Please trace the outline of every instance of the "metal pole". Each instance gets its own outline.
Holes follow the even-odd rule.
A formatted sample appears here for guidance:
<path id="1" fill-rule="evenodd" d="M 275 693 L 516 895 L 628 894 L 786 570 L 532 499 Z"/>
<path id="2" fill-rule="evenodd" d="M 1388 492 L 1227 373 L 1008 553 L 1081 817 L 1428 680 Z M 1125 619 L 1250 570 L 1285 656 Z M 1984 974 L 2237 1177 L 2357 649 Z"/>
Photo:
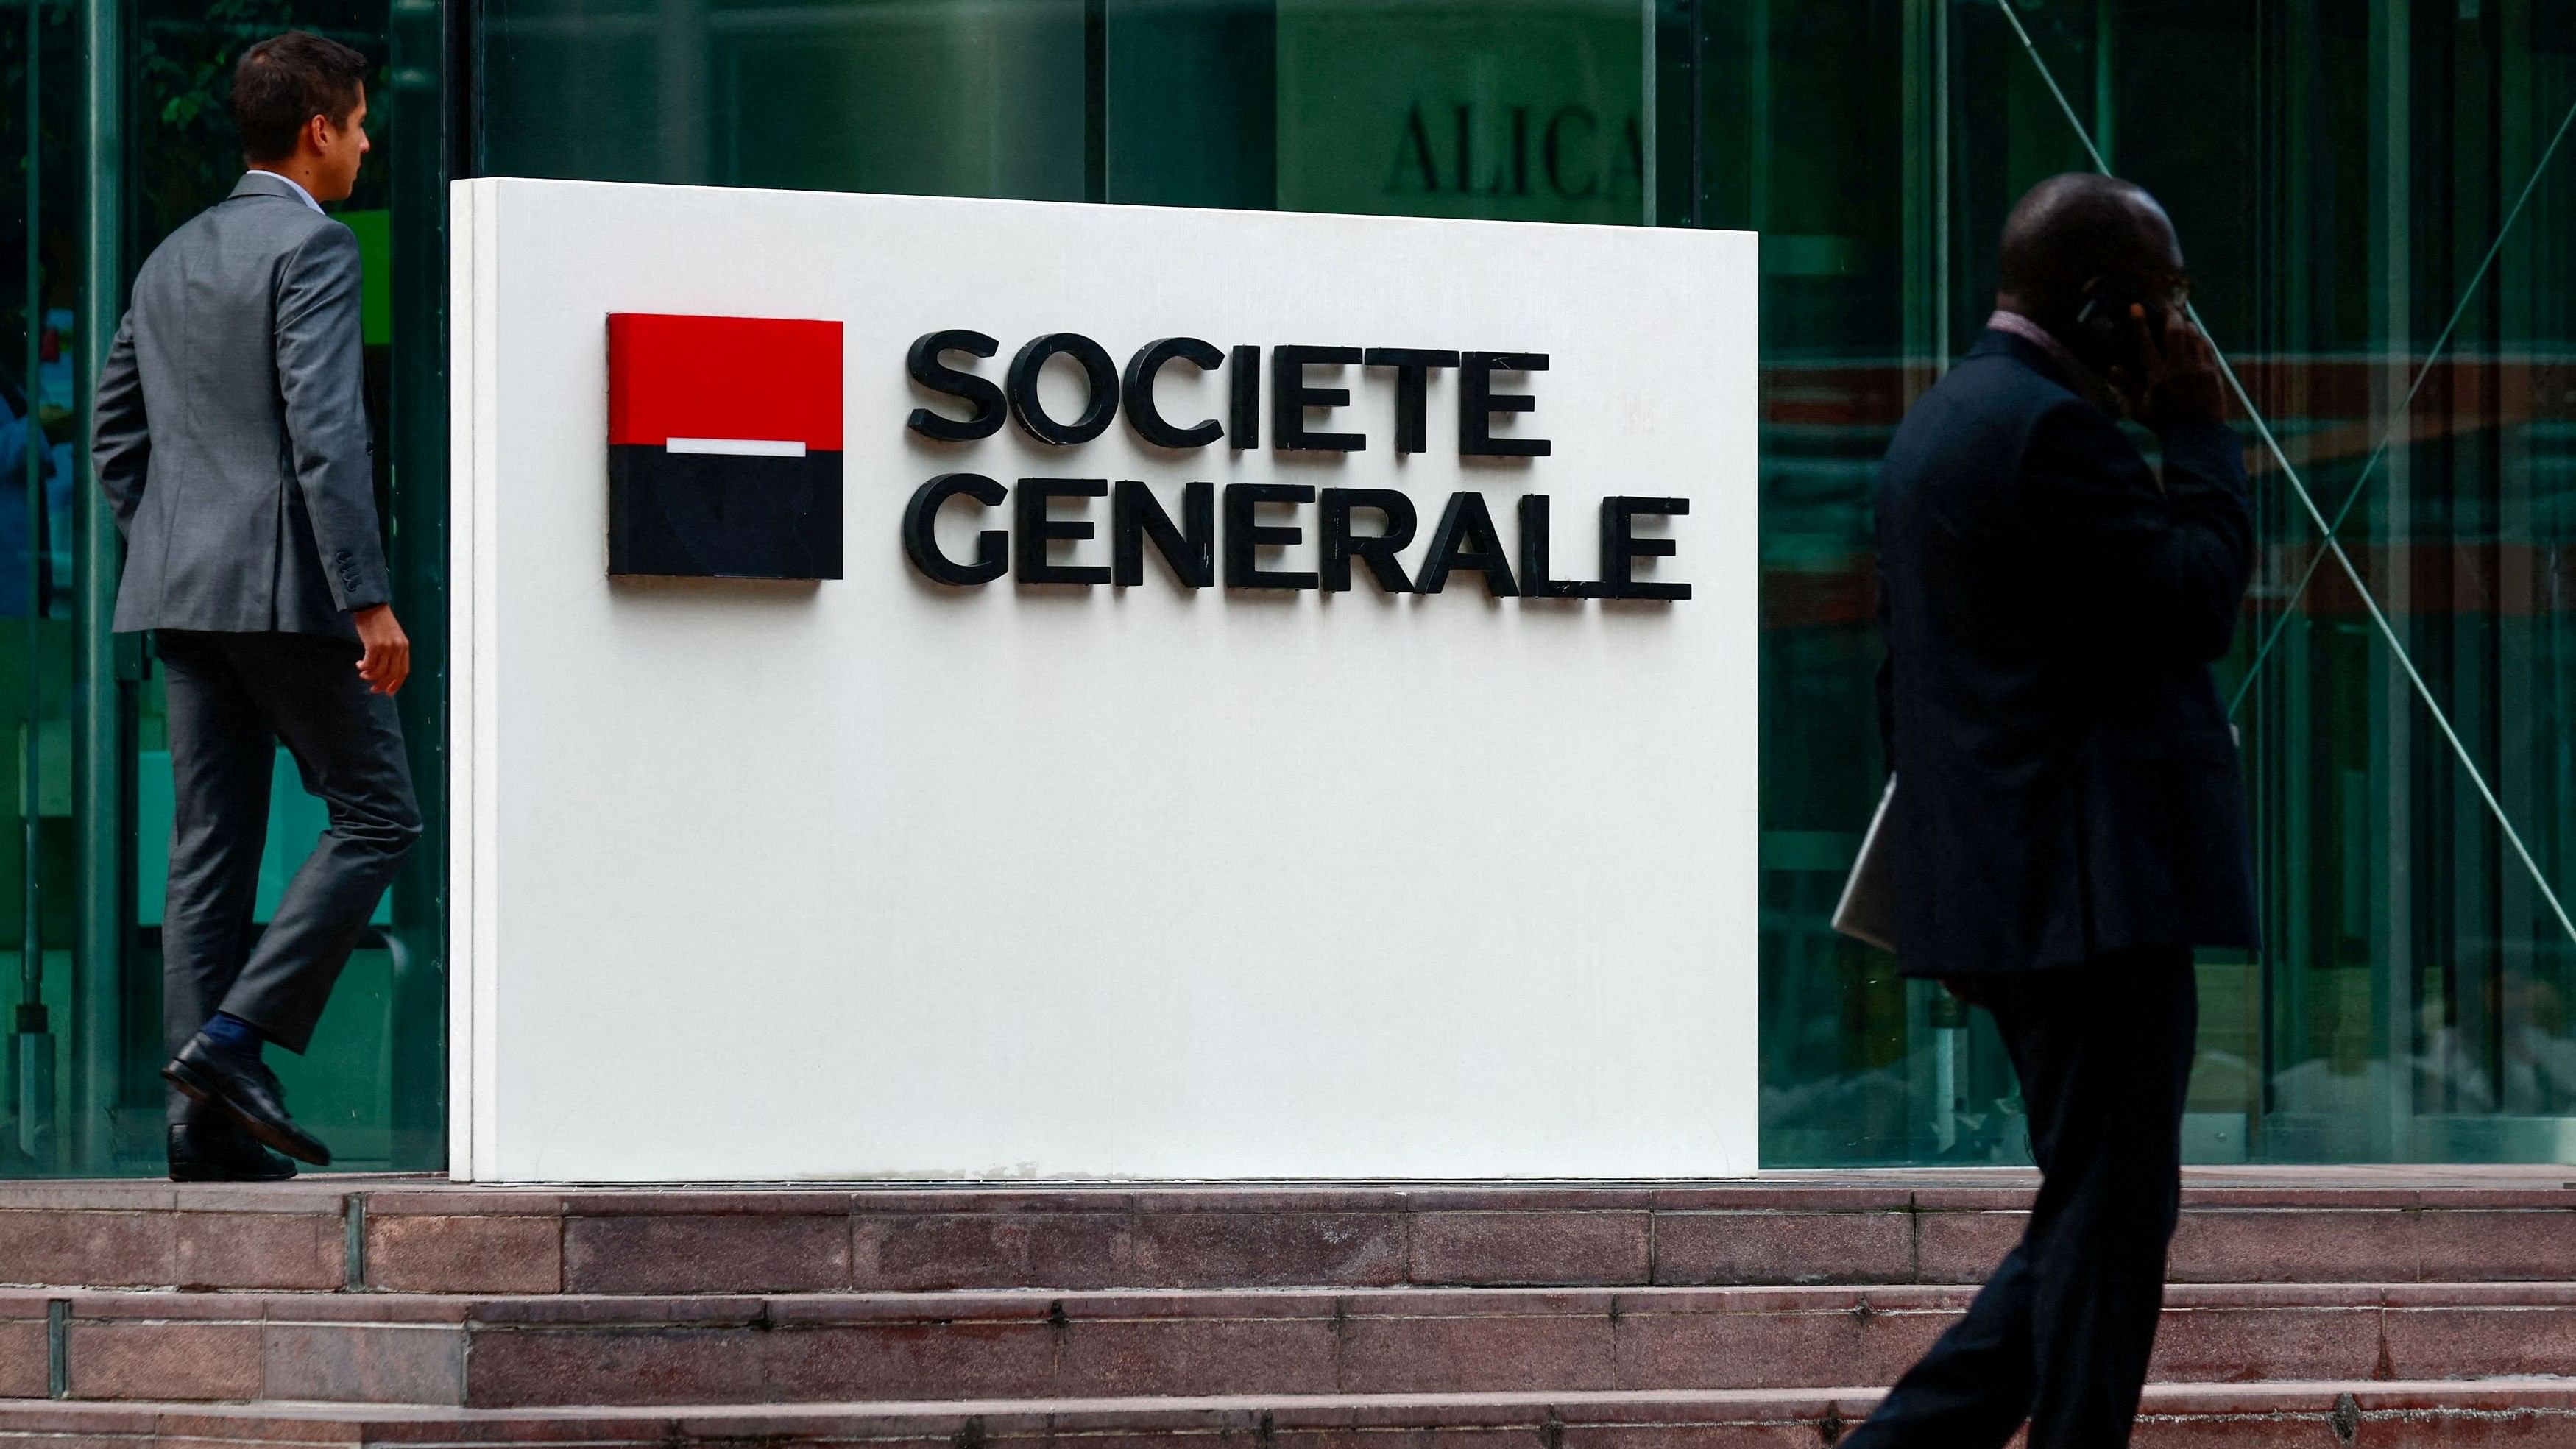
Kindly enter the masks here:
<path id="1" fill-rule="evenodd" d="M 103 495 L 87 482 L 86 447 L 75 447 L 85 485 L 76 490 L 75 531 L 76 624 L 73 765 L 76 900 L 73 1106 L 75 1170 L 104 1173 L 113 1166 L 111 1108 L 117 1099 L 125 904 L 120 898 L 127 806 L 124 792 L 122 698 L 112 619 L 120 540 Z M 82 144 L 86 183 L 82 206 L 80 304 L 74 331 L 82 439 L 89 437 L 98 374 L 122 310 L 123 0 L 81 0 L 83 73 Z"/>
<path id="2" fill-rule="evenodd" d="M 1660 27 L 1659 0 L 1640 0 L 1641 59 L 1639 115 L 1641 203 L 1640 225 L 1651 228 L 1658 225 L 1659 152 L 1659 93 L 1658 82 Z"/>
<path id="3" fill-rule="evenodd" d="M 36 157 L 44 153 L 44 131 L 36 98 L 36 60 L 45 41 L 38 24 L 45 5 L 29 0 L 26 10 L 26 399 L 26 753 L 17 786 L 26 859 L 18 872 L 18 904 L 23 912 L 17 961 L 28 979 L 28 1001 L 37 1001 L 44 978 L 44 867 L 39 850 L 39 823 L 45 814 L 35 797 L 44 782 L 44 678 L 36 651 L 36 620 L 44 617 L 44 427 L 39 420 L 39 368 L 44 368 L 44 231 L 39 224 L 45 199 L 36 180 Z"/>
<path id="4" fill-rule="evenodd" d="M 1107 0 L 1084 0 L 1084 201 L 1103 202 L 1109 201 L 1109 65 Z"/>
<path id="5" fill-rule="evenodd" d="M 42 697 L 37 619 L 43 608 L 43 577 L 39 562 L 44 511 L 43 468 L 46 451 L 40 416 L 43 318 L 41 176 L 41 4 L 30 0 L 26 16 L 25 157 L 25 323 L 23 385 L 26 605 L 23 632 L 24 720 L 19 745 L 22 838 L 20 996 L 16 1022 L 18 1069 L 11 1086 L 15 1094 L 19 1149 L 43 1167 L 51 1156 L 54 1049 L 43 1001 L 43 963 L 39 906 L 40 876 L 39 739 Z"/>
<path id="6" fill-rule="evenodd" d="M 445 960 L 447 799 L 445 702 L 448 683 L 447 588 L 446 193 L 448 176 L 470 169 L 472 151 L 461 15 L 440 0 L 395 0 L 392 9 L 392 90 L 398 118 L 391 159 L 393 171 L 393 547 L 394 589 L 413 643 L 413 674 L 398 700 L 424 822 L 424 836 L 404 862 L 394 888 L 394 984 L 389 1035 L 394 1168 L 433 1171 L 446 1165 Z"/>

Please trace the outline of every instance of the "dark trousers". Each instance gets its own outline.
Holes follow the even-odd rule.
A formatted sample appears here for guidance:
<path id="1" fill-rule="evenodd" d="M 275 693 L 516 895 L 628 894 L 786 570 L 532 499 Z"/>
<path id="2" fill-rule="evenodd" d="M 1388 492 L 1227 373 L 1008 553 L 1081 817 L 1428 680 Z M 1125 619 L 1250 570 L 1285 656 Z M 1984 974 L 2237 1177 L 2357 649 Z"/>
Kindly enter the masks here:
<path id="1" fill-rule="evenodd" d="M 175 776 L 174 822 L 163 930 L 166 1041 L 173 1054 L 218 1010 L 248 1021 L 275 1043 L 301 1054 L 338 976 L 401 859 L 422 829 L 396 709 L 391 698 L 369 692 L 356 671 L 357 645 L 320 634 L 160 632 L 156 641 L 166 680 L 168 738 Z M 328 827 L 289 884 L 264 933 L 252 920 L 270 805 L 275 750 L 281 740 L 295 759 L 304 787 L 327 806 Z M 174 1090 L 170 1121 L 188 1121 L 197 1109 Z"/>
<path id="2" fill-rule="evenodd" d="M 2167 1248 L 2179 1214 L 2180 1127 L 2197 1025 L 2196 983 L 2187 949 L 2124 952 L 2079 967 L 1948 980 L 1953 992 L 1991 1012 L 2017 1072 L 2042 1185 L 2021 1241 L 2004 1259 L 1966 1313 L 1897 1384 L 1843 1449 L 1996 1449 L 2028 1418 L 2030 1449 L 2114 1449 L 2128 1443 L 2161 1312 Z"/>

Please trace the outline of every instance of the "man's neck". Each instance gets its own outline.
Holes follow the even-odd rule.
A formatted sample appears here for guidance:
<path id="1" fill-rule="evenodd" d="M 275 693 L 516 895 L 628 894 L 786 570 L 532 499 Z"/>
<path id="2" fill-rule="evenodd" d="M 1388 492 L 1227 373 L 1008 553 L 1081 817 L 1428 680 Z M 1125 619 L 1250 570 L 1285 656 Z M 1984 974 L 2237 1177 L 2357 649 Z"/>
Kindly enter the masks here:
<path id="1" fill-rule="evenodd" d="M 279 163 L 252 163 L 249 169 L 275 175 L 294 184 L 318 208 L 322 203 L 314 186 L 318 178 L 313 168 L 290 161 Z"/>
<path id="2" fill-rule="evenodd" d="M 2063 374 L 2069 388 L 2115 418 L 2126 415 L 2125 402 L 2108 382 L 2074 354 L 2053 331 L 2013 305 L 2009 299 L 2002 299 L 1988 320 L 1988 327 L 2014 335 L 2040 349 Z"/>

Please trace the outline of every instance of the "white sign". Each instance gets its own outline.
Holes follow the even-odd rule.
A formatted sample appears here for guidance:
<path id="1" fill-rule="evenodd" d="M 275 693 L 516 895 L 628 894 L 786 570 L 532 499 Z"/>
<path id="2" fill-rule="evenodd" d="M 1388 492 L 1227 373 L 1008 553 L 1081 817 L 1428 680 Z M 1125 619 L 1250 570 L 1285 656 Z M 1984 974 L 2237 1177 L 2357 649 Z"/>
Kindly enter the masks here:
<path id="1" fill-rule="evenodd" d="M 1750 234 L 484 179 L 454 187 L 453 1172 L 476 1181 L 1657 1177 L 1749 1174 L 1756 1166 L 1756 247 Z M 822 582 L 611 576 L 611 317 L 622 357 L 671 358 L 669 318 L 837 322 L 841 379 L 838 551 L 797 544 Z M 620 375 L 621 478 L 723 479 L 828 459 L 828 424 L 741 414 L 645 431 Z M 996 427 L 956 442 L 924 435 L 979 416 L 977 377 L 1007 395 L 1021 350 L 1049 337 Z M 689 554 L 706 518 L 674 510 L 649 538 L 618 519 L 630 560 Z M 1091 386 L 1071 335 L 1145 382 L 1149 403 Z M 1404 509 L 1332 489 L 1395 492 L 1417 524 L 1404 546 L 1370 545 Z M 1549 566 L 1532 570 L 1530 496 L 1548 499 Z M 917 342 L 980 333 L 992 356 Z"/>

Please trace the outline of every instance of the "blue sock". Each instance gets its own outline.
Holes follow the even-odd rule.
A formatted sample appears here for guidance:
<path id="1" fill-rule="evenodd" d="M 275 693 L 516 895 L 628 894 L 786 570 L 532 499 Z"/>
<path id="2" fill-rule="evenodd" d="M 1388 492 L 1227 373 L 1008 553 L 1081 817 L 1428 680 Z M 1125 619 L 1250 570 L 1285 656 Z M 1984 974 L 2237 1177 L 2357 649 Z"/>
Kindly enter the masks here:
<path id="1" fill-rule="evenodd" d="M 254 1056 L 258 1056 L 263 1039 L 257 1028 L 239 1018 L 218 1011 L 201 1029 L 200 1034 L 213 1044 L 227 1051 Z"/>

